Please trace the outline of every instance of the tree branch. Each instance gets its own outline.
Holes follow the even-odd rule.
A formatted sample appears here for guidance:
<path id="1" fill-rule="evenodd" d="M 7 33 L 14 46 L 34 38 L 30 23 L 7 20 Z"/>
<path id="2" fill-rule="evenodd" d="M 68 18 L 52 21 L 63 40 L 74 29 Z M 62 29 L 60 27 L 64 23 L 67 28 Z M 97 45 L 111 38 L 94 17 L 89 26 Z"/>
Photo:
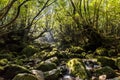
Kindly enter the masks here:
<path id="1" fill-rule="evenodd" d="M 16 16 L 8 23 L 4 25 L 0 26 L 0 29 L 2 29 L 6 27 L 7 28 L 11 27 L 10 26 L 10 24 L 12 24 L 18 17 L 20 13 L 20 9 L 22 5 L 26 3 L 26 2 L 30 0 L 26 0 L 22 2 L 18 7 Z"/>

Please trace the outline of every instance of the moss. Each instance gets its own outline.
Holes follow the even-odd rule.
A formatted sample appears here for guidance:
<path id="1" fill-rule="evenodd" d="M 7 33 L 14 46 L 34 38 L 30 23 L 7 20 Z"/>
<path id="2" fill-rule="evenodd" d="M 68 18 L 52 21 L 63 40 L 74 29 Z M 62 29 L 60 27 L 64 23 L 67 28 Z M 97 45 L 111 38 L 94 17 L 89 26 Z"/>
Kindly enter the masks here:
<path id="1" fill-rule="evenodd" d="M 34 75 L 26 73 L 20 73 L 22 74 L 18 74 L 11 80 L 40 80 L 42 79 L 37 79 Z"/>
<path id="2" fill-rule="evenodd" d="M 97 61 L 101 63 L 102 66 L 109 66 L 114 69 L 116 69 L 117 68 L 115 64 L 115 60 L 112 59 L 108 57 L 100 57 L 96 59 L 98 60 Z"/>
<path id="3" fill-rule="evenodd" d="M 70 49 L 71 52 L 74 53 L 82 53 L 84 51 L 83 48 L 82 48 L 78 46 L 72 46 Z"/>
<path id="4" fill-rule="evenodd" d="M 21 53 L 24 54 L 29 57 L 30 55 L 31 57 L 34 53 L 38 52 L 38 49 L 34 47 L 36 46 L 31 45 L 26 46 L 24 49 L 23 49 Z"/>
<path id="5" fill-rule="evenodd" d="M 120 69 L 120 57 L 117 58 L 115 63 L 118 68 Z"/>
<path id="6" fill-rule="evenodd" d="M 11 79 L 16 75 L 19 73 L 30 73 L 29 70 L 22 66 L 17 65 L 13 64 L 9 65 L 3 68 L 5 69 L 3 70 L 1 75 L 5 78 L 7 79 Z"/>
<path id="7" fill-rule="evenodd" d="M 95 52 L 96 52 L 97 55 L 102 56 L 108 56 L 108 52 L 106 48 L 98 47 L 100 48 L 97 48 Z"/>
<path id="8" fill-rule="evenodd" d="M 111 67 L 107 66 L 104 67 L 95 71 L 96 75 L 98 76 L 102 75 L 106 75 L 107 77 L 107 79 L 116 77 L 116 73 L 115 72 Z"/>
<path id="9" fill-rule="evenodd" d="M 110 49 L 108 52 L 108 56 L 111 57 L 119 55 L 118 54 L 115 49 Z"/>
<path id="10" fill-rule="evenodd" d="M 41 62 L 37 68 L 39 70 L 44 71 L 42 72 L 53 70 L 51 69 L 56 69 L 57 67 L 55 63 L 50 63 L 42 62 L 42 64 Z"/>
<path id="11" fill-rule="evenodd" d="M 6 59 L 0 59 L 0 64 L 1 66 L 5 66 L 8 62 L 8 60 Z"/>
<path id="12" fill-rule="evenodd" d="M 60 74 L 60 70 L 54 70 L 56 69 L 52 70 L 47 72 L 45 72 L 44 76 L 45 74 L 45 80 L 58 80 Z"/>
<path id="13" fill-rule="evenodd" d="M 80 78 L 84 79 L 88 79 L 88 76 L 87 71 L 82 61 L 83 60 L 77 59 L 79 58 L 75 58 L 70 60 L 67 62 L 68 69 L 69 68 L 71 70 L 71 74 L 77 77 L 79 76 Z"/>

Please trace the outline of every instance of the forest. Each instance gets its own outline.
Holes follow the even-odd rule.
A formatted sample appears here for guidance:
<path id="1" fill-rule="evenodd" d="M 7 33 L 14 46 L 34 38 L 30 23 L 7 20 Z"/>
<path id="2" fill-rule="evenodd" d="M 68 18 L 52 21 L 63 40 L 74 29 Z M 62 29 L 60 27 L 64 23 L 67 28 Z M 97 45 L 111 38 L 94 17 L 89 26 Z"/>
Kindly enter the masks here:
<path id="1" fill-rule="evenodd" d="M 0 80 L 120 80 L 120 0 L 0 0 Z"/>

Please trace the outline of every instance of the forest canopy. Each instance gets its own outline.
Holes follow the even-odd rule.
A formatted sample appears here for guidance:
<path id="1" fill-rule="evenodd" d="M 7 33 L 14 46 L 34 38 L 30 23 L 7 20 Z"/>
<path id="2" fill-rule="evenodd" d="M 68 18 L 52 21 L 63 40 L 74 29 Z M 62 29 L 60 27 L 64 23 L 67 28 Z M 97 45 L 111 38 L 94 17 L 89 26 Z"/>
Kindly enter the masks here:
<path id="1" fill-rule="evenodd" d="M 82 59 L 94 59 L 101 63 L 102 68 L 103 67 L 100 71 L 103 69 L 103 73 L 98 71 L 100 69 L 93 71 L 99 75 L 99 76 L 104 73 L 111 78 L 115 77 L 117 75 L 111 75 L 104 71 L 104 69 L 108 69 L 108 71 L 120 70 L 120 63 L 119 65 L 120 57 L 120 19 L 120 0 L 0 0 L 0 76 L 8 80 L 8 79 L 12 80 L 15 75 L 19 77 L 19 71 L 7 77 L 7 68 L 11 70 L 11 67 L 15 69 L 19 68 L 21 74 L 21 71 L 29 73 L 28 76 L 30 76 L 33 74 L 28 70 L 37 69 L 46 72 L 58 67 L 65 62 L 65 65 L 69 67 L 72 71 L 71 72 L 72 75 L 81 77 L 82 78 L 91 78 L 92 72 L 87 72 L 87 69 L 83 65 L 85 61 Z M 81 73 L 76 71 L 76 66 L 70 64 L 75 64 L 79 65 L 81 71 L 84 70 Z M 49 80 L 49 76 L 52 76 L 45 73 L 45 80 Z M 58 76 L 57 77 L 51 80 L 58 80 Z M 46 64 L 48 59 L 51 63 Z M 63 72 L 57 71 L 60 72 L 59 77 Z M 29 69 L 24 69 L 19 66 Z M 80 75 L 83 74 L 84 76 Z"/>

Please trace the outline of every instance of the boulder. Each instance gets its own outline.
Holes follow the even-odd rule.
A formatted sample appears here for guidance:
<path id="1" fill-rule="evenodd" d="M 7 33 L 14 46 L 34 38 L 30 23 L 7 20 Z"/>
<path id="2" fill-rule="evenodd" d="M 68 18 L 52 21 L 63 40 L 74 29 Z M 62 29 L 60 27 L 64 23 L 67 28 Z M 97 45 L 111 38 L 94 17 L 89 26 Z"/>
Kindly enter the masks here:
<path id="1" fill-rule="evenodd" d="M 60 70 L 56 69 L 53 69 L 53 70 L 45 72 L 45 80 L 58 80 L 60 76 Z"/>
<path id="2" fill-rule="evenodd" d="M 29 73 L 31 72 L 27 69 L 25 67 L 14 64 L 10 64 L 12 65 L 5 66 L 1 73 L 1 76 L 5 78 L 6 79 L 10 79 L 10 80 L 16 75 L 19 73 Z"/>
<path id="3" fill-rule="evenodd" d="M 31 57 L 34 53 L 38 52 L 38 50 L 35 46 L 31 45 L 29 45 L 27 46 L 23 49 L 21 53 L 29 57 L 30 55 Z"/>
<path id="4" fill-rule="evenodd" d="M 42 72 L 53 70 L 51 69 L 56 69 L 57 67 L 55 63 L 53 63 L 41 62 L 37 67 L 36 69 L 39 70 L 44 71 Z"/>
<path id="5" fill-rule="evenodd" d="M 100 75 L 105 75 L 107 79 L 113 78 L 116 77 L 116 73 L 115 72 L 111 67 L 107 66 L 106 66 L 104 67 L 103 67 L 99 69 L 98 69 L 95 71 L 95 75 L 99 77 L 105 77 Z"/>
<path id="6" fill-rule="evenodd" d="M 115 60 L 111 58 L 107 57 L 99 57 L 98 56 L 97 61 L 100 62 L 101 66 L 104 66 L 102 67 L 107 66 L 108 66 L 114 69 L 117 69 L 117 66 L 115 64 Z"/>
<path id="7" fill-rule="evenodd" d="M 100 47 L 96 49 L 95 52 L 97 55 L 102 56 L 108 56 L 108 52 L 106 48 L 104 48 Z"/>
<path id="8" fill-rule="evenodd" d="M 67 66 L 71 73 L 70 74 L 76 77 L 80 77 L 82 79 L 88 79 L 88 73 L 86 69 L 84 64 L 81 59 L 75 58 L 73 59 L 72 59 L 67 62 Z"/>
<path id="9" fill-rule="evenodd" d="M 42 71 L 38 70 L 32 70 L 32 74 L 33 74 L 40 80 L 44 80 L 44 75 Z"/>
<path id="10" fill-rule="evenodd" d="M 42 80 L 44 79 L 39 79 L 33 75 L 32 74 L 24 73 L 19 73 L 21 74 L 17 74 L 12 80 Z"/>
<path id="11" fill-rule="evenodd" d="M 119 69 L 120 71 L 120 57 L 118 57 L 115 63 L 116 65 Z"/>

